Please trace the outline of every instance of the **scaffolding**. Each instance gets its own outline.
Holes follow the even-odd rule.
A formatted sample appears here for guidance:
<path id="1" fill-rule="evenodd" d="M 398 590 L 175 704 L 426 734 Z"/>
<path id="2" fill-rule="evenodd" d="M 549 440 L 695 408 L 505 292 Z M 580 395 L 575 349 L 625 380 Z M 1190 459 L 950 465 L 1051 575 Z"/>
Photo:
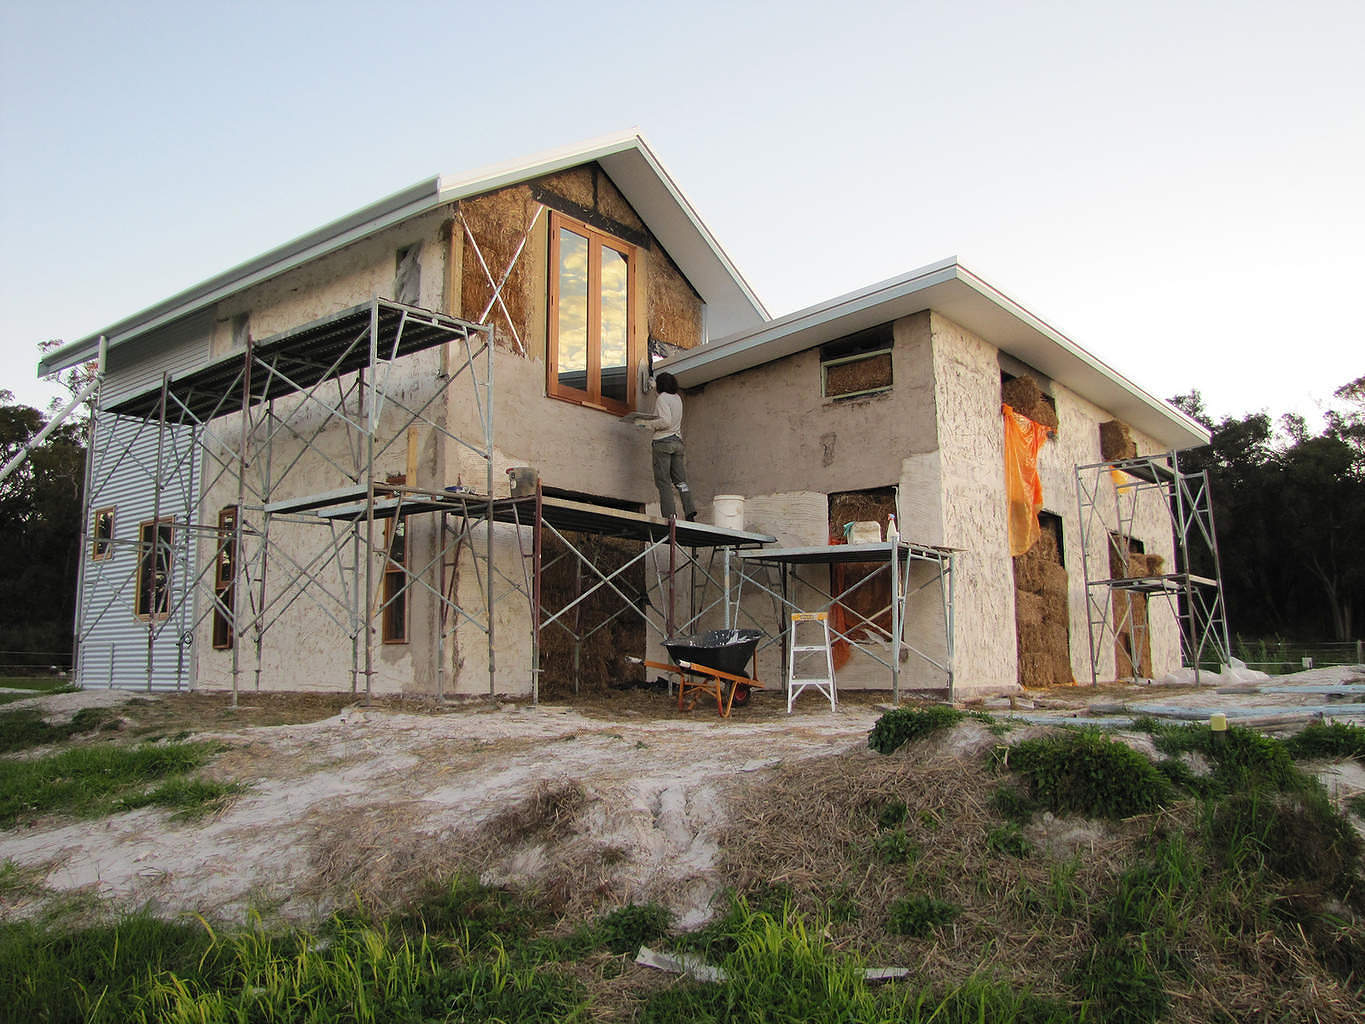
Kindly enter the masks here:
<path id="1" fill-rule="evenodd" d="M 1136 614 L 1139 599 L 1164 598 L 1178 625 L 1183 662 L 1193 668 L 1197 686 L 1202 664 L 1211 659 L 1224 667 L 1232 663 L 1213 511 L 1207 473 L 1182 470 L 1176 451 L 1075 467 L 1087 611 L 1092 685 L 1098 682 L 1100 656 L 1106 639 L 1113 640 L 1116 650 L 1122 635 L 1130 637 L 1129 661 L 1134 679 L 1138 675 L 1147 634 L 1147 618 Z M 1174 542 L 1175 571 L 1160 573 L 1133 573 L 1135 523 L 1148 495 L 1155 495 L 1167 514 Z M 1212 565 L 1212 575 L 1197 575 L 1191 571 L 1192 555 Z M 1103 549 L 1110 558 L 1102 571 L 1093 571 L 1092 553 Z M 1103 544 L 1093 543 L 1097 531 L 1105 531 Z"/>
<path id="2" fill-rule="evenodd" d="M 903 654 L 913 654 L 943 674 L 947 699 L 955 700 L 954 655 L 954 550 L 900 540 L 891 542 L 815 546 L 740 552 L 740 594 L 746 585 L 774 599 L 779 623 L 778 641 L 782 644 L 783 664 L 787 664 L 791 643 L 791 613 L 840 611 L 842 626 L 830 626 L 833 639 L 846 642 L 851 650 L 889 669 L 894 703 L 899 703 L 901 695 L 901 663 Z M 936 587 L 943 628 L 943 654 L 939 657 L 904 639 L 908 599 Z M 792 584 L 794 568 L 803 565 L 852 565 L 874 564 L 877 568 L 836 593 L 801 577 L 800 584 L 808 593 L 798 600 Z M 860 589 L 870 589 L 879 580 L 888 578 L 891 584 L 888 604 L 865 615 L 844 603 Z M 911 580 L 915 566 L 927 571 L 927 577 L 917 582 Z M 875 620 L 890 616 L 889 631 Z"/>
<path id="3" fill-rule="evenodd" d="M 256 343 L 248 338 L 244 351 L 97 409 L 95 416 L 125 424 L 124 443 L 97 456 L 108 460 L 101 478 L 130 470 L 153 495 L 154 520 L 171 524 L 146 544 L 119 538 L 111 543 L 138 548 L 136 561 L 174 569 L 174 578 L 151 588 L 165 604 L 146 617 L 146 682 L 151 688 L 158 639 L 175 629 L 177 658 L 212 619 L 231 658 L 233 703 L 243 688 L 261 689 L 264 652 L 284 613 L 301 601 L 349 642 L 351 692 L 373 695 L 377 627 L 385 614 L 415 593 L 429 594 L 436 624 L 430 635 L 437 698 L 447 696 L 447 645 L 460 628 L 474 628 L 487 640 L 488 696 L 497 693 L 497 606 L 519 595 L 529 603 L 533 701 L 539 702 L 542 631 L 567 630 L 576 650 L 622 615 L 637 614 L 660 640 L 696 628 L 709 617 L 731 615 L 730 553 L 774 542 L 768 535 L 653 517 L 547 494 L 538 482 L 532 497 L 495 497 L 492 328 L 380 299 Z M 478 460 L 480 486 L 417 487 L 406 473 L 400 483 L 380 478 L 378 464 L 418 425 Z M 560 608 L 549 605 L 544 589 L 545 537 L 555 537 L 581 584 Z M 129 574 L 98 609 L 78 608 L 77 649 L 141 585 Z M 641 542 L 640 552 L 613 570 L 599 566 L 577 537 L 595 534 Z M 440 369 L 429 381 L 398 365 L 399 360 L 440 346 Z M 450 390 L 465 386 L 473 431 L 456 431 L 450 424 Z M 597 593 L 615 594 L 621 605 L 602 621 L 584 622 L 583 607 Z M 201 510 L 213 495 L 233 497 L 230 518 L 209 523 Z M 405 524 L 429 521 L 428 544 L 418 554 Z M 320 471 L 341 486 L 306 491 L 299 479 L 316 481 Z M 162 496 L 175 490 L 174 508 L 192 512 L 162 517 Z M 82 527 L 102 499 L 87 486 Z M 636 565 L 646 569 L 643 589 L 626 580 Z M 474 587 L 460 587 L 461 566 L 472 567 Z M 726 572 L 714 571 L 718 552 Z"/>
<path id="4" fill-rule="evenodd" d="M 207 620 L 221 620 L 230 650 L 234 705 L 250 660 L 259 689 L 263 649 L 274 623 L 299 600 L 307 599 L 350 640 L 352 690 L 371 696 L 375 671 L 375 621 L 416 587 L 434 591 L 422 568 L 393 559 L 393 540 L 375 535 L 389 508 L 400 508 L 408 490 L 377 478 L 377 464 L 416 427 L 430 428 L 442 453 L 448 443 L 472 454 L 484 467 L 483 508 L 493 506 L 493 344 L 491 327 L 378 298 L 257 343 L 248 336 L 243 350 L 179 377 L 163 374 L 159 385 L 95 408 L 90 431 L 93 439 L 101 421 L 127 425 L 117 450 L 92 452 L 92 459 L 114 460 L 97 471 L 100 479 L 137 477 L 152 493 L 153 521 L 169 525 L 135 541 L 112 539 L 111 545 L 137 545 L 134 569 L 154 568 L 153 583 L 126 578 L 113 587 L 103 607 L 86 607 L 84 587 L 75 622 L 79 672 L 81 647 L 130 589 L 149 588 L 146 681 L 151 688 L 158 640 L 168 628 L 181 629 L 178 658 Z M 458 614 L 487 635 L 490 691 L 495 681 L 495 630 L 491 587 L 481 591 L 481 607 L 461 607 Z M 346 485 L 317 494 L 294 494 L 305 459 Z M 447 396 L 453 387 L 466 387 L 472 430 L 451 429 Z M 439 346 L 439 366 L 429 379 L 418 381 L 398 361 Z M 204 522 L 201 507 L 211 494 L 235 495 L 230 521 Z M 88 485 L 83 502 L 82 550 L 89 550 L 92 509 L 99 507 L 100 495 Z M 280 544 L 278 533 L 292 526 L 317 538 L 314 544 Z M 162 517 L 163 495 L 176 488 L 178 516 Z M 403 584 L 385 595 L 382 574 L 397 569 Z M 467 522 L 475 498 L 460 495 Z M 360 507 L 354 516 L 334 514 L 348 505 Z M 485 541 L 492 560 L 492 531 Z"/>

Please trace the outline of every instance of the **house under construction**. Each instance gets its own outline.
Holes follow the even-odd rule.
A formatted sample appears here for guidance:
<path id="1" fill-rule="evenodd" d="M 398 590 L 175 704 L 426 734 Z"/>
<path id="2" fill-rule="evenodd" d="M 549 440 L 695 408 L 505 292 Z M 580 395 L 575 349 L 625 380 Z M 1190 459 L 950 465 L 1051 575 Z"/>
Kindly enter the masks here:
<path id="1" fill-rule="evenodd" d="M 88 686 L 308 690 L 533 697 L 636 679 L 632 657 L 663 658 L 662 639 L 724 626 L 762 632 L 753 675 L 774 688 L 787 673 L 793 611 L 828 612 L 839 687 L 966 692 L 1133 676 L 1228 660 L 1219 580 L 1188 573 L 1190 546 L 1216 547 L 1206 481 L 1182 472 L 1178 451 L 1208 442 L 1201 425 L 1137 387 L 952 258 L 773 320 L 640 136 L 624 135 L 459 179 L 433 178 L 308 234 L 45 357 L 43 375 L 99 358 L 101 377 L 91 429 L 77 632 L 77 682 Z M 659 519 L 646 438 L 625 416 L 652 407 L 653 378 L 665 368 L 683 387 L 689 478 L 703 512 L 699 523 Z M 882 538 L 893 514 L 900 540 Z"/>

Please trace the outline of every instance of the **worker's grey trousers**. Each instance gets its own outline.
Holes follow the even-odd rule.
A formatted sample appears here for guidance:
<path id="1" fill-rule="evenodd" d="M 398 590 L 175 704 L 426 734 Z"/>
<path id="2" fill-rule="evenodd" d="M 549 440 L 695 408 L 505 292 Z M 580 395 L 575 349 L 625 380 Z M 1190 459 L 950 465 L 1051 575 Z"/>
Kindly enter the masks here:
<path id="1" fill-rule="evenodd" d="M 661 515 L 665 520 L 676 515 L 676 508 L 672 491 L 675 485 L 681 497 L 685 516 L 690 520 L 696 517 L 696 505 L 687 483 L 684 456 L 684 445 L 682 439 L 676 436 L 652 441 L 652 462 L 654 478 L 660 497 Z"/>

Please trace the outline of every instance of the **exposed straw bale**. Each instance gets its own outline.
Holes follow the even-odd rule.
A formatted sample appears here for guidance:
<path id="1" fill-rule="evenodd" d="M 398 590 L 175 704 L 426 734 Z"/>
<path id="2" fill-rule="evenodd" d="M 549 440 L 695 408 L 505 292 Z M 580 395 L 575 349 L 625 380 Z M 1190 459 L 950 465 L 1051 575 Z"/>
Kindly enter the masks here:
<path id="1" fill-rule="evenodd" d="M 1043 618 L 1044 601 L 1041 596 L 1023 591 L 1016 591 L 1016 621 L 1020 627 L 1041 625 Z"/>
<path id="2" fill-rule="evenodd" d="M 1127 424 L 1117 420 L 1104 421 L 1099 425 L 1101 454 L 1101 458 L 1107 461 L 1118 461 L 1137 457 L 1137 447 L 1131 436 L 1131 429 Z"/>
<path id="3" fill-rule="evenodd" d="M 1008 380 L 1002 384 L 1002 401 L 1018 413 L 1039 424 L 1052 430 L 1056 430 L 1060 424 L 1054 407 L 1031 376 L 1025 375 Z"/>
<path id="4" fill-rule="evenodd" d="M 1063 598 L 1063 604 L 1069 592 L 1069 575 L 1064 567 L 1056 563 L 1043 563 L 1040 574 L 1041 578 L 1040 592 L 1045 596 L 1052 598 L 1059 597 Z"/>

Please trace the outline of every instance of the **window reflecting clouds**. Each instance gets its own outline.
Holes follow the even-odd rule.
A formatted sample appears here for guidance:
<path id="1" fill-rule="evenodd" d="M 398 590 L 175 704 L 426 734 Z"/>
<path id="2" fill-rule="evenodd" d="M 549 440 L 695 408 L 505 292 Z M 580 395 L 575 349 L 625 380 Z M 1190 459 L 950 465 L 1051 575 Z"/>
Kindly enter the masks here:
<path id="1" fill-rule="evenodd" d="M 601 358 L 602 394 L 623 403 L 627 401 L 628 342 L 628 262 L 624 255 L 604 246 L 601 251 Z"/>
<path id="2" fill-rule="evenodd" d="M 587 390 L 588 352 L 588 269 L 589 247 L 588 239 L 565 229 L 559 229 L 559 248 L 558 378 L 561 385 L 580 390 Z"/>

